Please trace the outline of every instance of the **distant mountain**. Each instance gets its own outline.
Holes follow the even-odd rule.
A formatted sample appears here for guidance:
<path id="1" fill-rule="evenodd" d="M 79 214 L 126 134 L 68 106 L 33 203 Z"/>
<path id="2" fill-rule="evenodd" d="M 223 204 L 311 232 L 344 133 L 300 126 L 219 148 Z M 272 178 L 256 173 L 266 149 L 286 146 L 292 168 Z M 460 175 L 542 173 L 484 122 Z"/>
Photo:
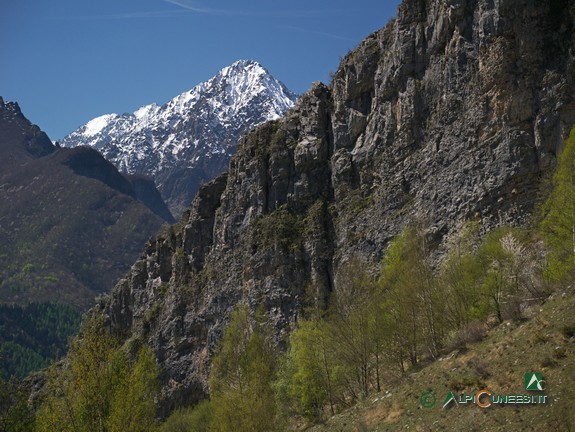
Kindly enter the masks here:
<path id="1" fill-rule="evenodd" d="M 65 147 L 89 146 L 98 150 L 122 172 L 130 174 L 144 174 L 153 177 L 159 189 L 174 215 L 178 216 L 189 206 L 200 184 L 212 179 L 226 168 L 241 134 L 266 121 L 278 118 L 293 105 L 297 97 L 257 62 L 249 60 L 240 60 L 218 72 L 213 78 L 174 98 L 162 106 L 154 104 L 144 106 L 132 114 L 107 114 L 94 119 L 65 137 L 60 144 Z"/>
<path id="2" fill-rule="evenodd" d="M 16 103 L 6 103 L 0 98 L 0 303 L 25 305 L 31 302 L 62 302 L 81 309 L 91 305 L 96 294 L 109 291 L 118 277 L 128 269 L 150 236 L 154 234 L 164 222 L 172 222 L 173 218 L 150 179 L 126 177 L 94 150 L 86 147 L 67 149 L 55 147 L 46 134 L 26 119 Z"/>

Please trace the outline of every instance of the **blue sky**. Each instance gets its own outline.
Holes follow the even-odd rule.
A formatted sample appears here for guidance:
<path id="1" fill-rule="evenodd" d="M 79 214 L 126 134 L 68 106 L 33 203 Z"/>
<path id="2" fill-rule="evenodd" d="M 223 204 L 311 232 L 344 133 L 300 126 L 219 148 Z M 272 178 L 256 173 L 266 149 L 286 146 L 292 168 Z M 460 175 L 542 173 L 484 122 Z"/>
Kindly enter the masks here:
<path id="1" fill-rule="evenodd" d="M 211 77 L 220 69 L 239 59 L 252 59 L 258 61 L 293 91 L 303 93 L 316 80 L 329 82 L 329 72 L 336 70 L 340 58 L 373 31 L 383 26 L 395 16 L 399 0 L 292 0 L 288 1 L 266 0 L 235 1 L 149 0 L 0 0 L 0 94 L 5 100 L 18 101 L 26 116 L 48 133 L 53 140 L 59 139 L 94 117 L 111 112 L 132 112 L 143 105 L 154 102 L 162 104 L 178 94 Z"/>

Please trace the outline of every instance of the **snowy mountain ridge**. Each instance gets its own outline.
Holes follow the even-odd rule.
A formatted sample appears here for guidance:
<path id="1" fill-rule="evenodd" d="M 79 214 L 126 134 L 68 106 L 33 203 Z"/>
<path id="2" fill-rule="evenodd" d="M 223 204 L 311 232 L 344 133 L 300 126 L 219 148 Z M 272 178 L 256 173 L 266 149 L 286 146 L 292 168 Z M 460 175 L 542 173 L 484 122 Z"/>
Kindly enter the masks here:
<path id="1" fill-rule="evenodd" d="M 93 119 L 64 138 L 60 143 L 63 147 L 89 146 L 98 150 L 121 171 L 130 174 L 144 174 L 152 177 L 174 214 L 179 214 L 188 206 L 199 184 L 212 178 L 226 167 L 241 134 L 261 123 L 278 118 L 294 104 L 296 96 L 258 63 L 252 60 L 240 60 L 222 69 L 212 78 L 177 96 L 161 106 L 154 103 L 141 107 L 132 114 L 106 114 Z"/>

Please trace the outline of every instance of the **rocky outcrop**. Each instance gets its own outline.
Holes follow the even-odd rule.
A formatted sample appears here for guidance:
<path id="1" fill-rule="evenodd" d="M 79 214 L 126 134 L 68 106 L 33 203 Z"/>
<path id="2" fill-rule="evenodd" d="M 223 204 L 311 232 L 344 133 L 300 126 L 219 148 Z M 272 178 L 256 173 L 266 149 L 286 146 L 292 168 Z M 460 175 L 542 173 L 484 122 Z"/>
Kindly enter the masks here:
<path id="1" fill-rule="evenodd" d="M 397 18 L 365 40 L 343 60 L 329 87 L 317 82 L 283 118 L 258 126 L 242 140 L 226 175 L 203 186 L 181 221 L 148 243 L 146 251 L 98 309 L 106 315 L 109 326 L 131 344 L 144 340 L 152 345 L 163 371 L 165 408 L 195 401 L 206 393 L 210 358 L 231 310 L 241 301 L 252 309 L 264 305 L 281 341 L 307 298 L 321 303 L 333 288 L 338 265 L 355 253 L 377 266 L 390 239 L 413 218 L 424 220 L 431 235 L 439 239 L 467 218 L 479 218 L 487 226 L 528 224 L 544 177 L 551 173 L 560 144 L 575 121 L 573 61 L 573 8 L 568 2 L 407 0 L 399 7 Z"/>

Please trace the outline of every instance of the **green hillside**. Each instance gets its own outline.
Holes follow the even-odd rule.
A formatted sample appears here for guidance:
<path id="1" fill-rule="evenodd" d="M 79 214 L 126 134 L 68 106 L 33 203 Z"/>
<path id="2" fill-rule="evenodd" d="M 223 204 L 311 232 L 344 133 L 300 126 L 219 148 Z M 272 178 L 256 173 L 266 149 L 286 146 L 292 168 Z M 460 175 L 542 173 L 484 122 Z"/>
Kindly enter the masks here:
<path id="1" fill-rule="evenodd" d="M 372 395 L 357 405 L 331 418 L 324 424 L 309 429 L 315 431 L 386 431 L 409 430 L 421 431 L 452 430 L 481 431 L 485 430 L 502 431 L 535 431 L 546 430 L 569 431 L 575 422 L 575 415 L 572 408 L 575 397 L 575 376 L 572 371 L 575 366 L 575 293 L 571 290 L 563 292 L 558 292 L 541 305 L 534 306 L 527 311 L 525 319 L 521 322 L 507 321 L 488 330 L 484 340 L 477 342 L 467 343 L 440 357 L 437 361 L 429 362 L 401 377 L 392 371 L 386 374 L 386 384 L 380 393 Z M 546 404 L 507 404 L 481 408 L 472 403 L 456 405 L 452 403 L 444 410 L 442 406 L 448 393 L 474 395 L 482 389 L 487 389 L 495 395 L 547 395 Z M 541 372 L 545 381 L 545 390 L 541 392 L 525 391 L 524 375 L 528 372 Z M 424 409 L 422 395 L 431 391 L 436 397 L 435 406 Z"/>

